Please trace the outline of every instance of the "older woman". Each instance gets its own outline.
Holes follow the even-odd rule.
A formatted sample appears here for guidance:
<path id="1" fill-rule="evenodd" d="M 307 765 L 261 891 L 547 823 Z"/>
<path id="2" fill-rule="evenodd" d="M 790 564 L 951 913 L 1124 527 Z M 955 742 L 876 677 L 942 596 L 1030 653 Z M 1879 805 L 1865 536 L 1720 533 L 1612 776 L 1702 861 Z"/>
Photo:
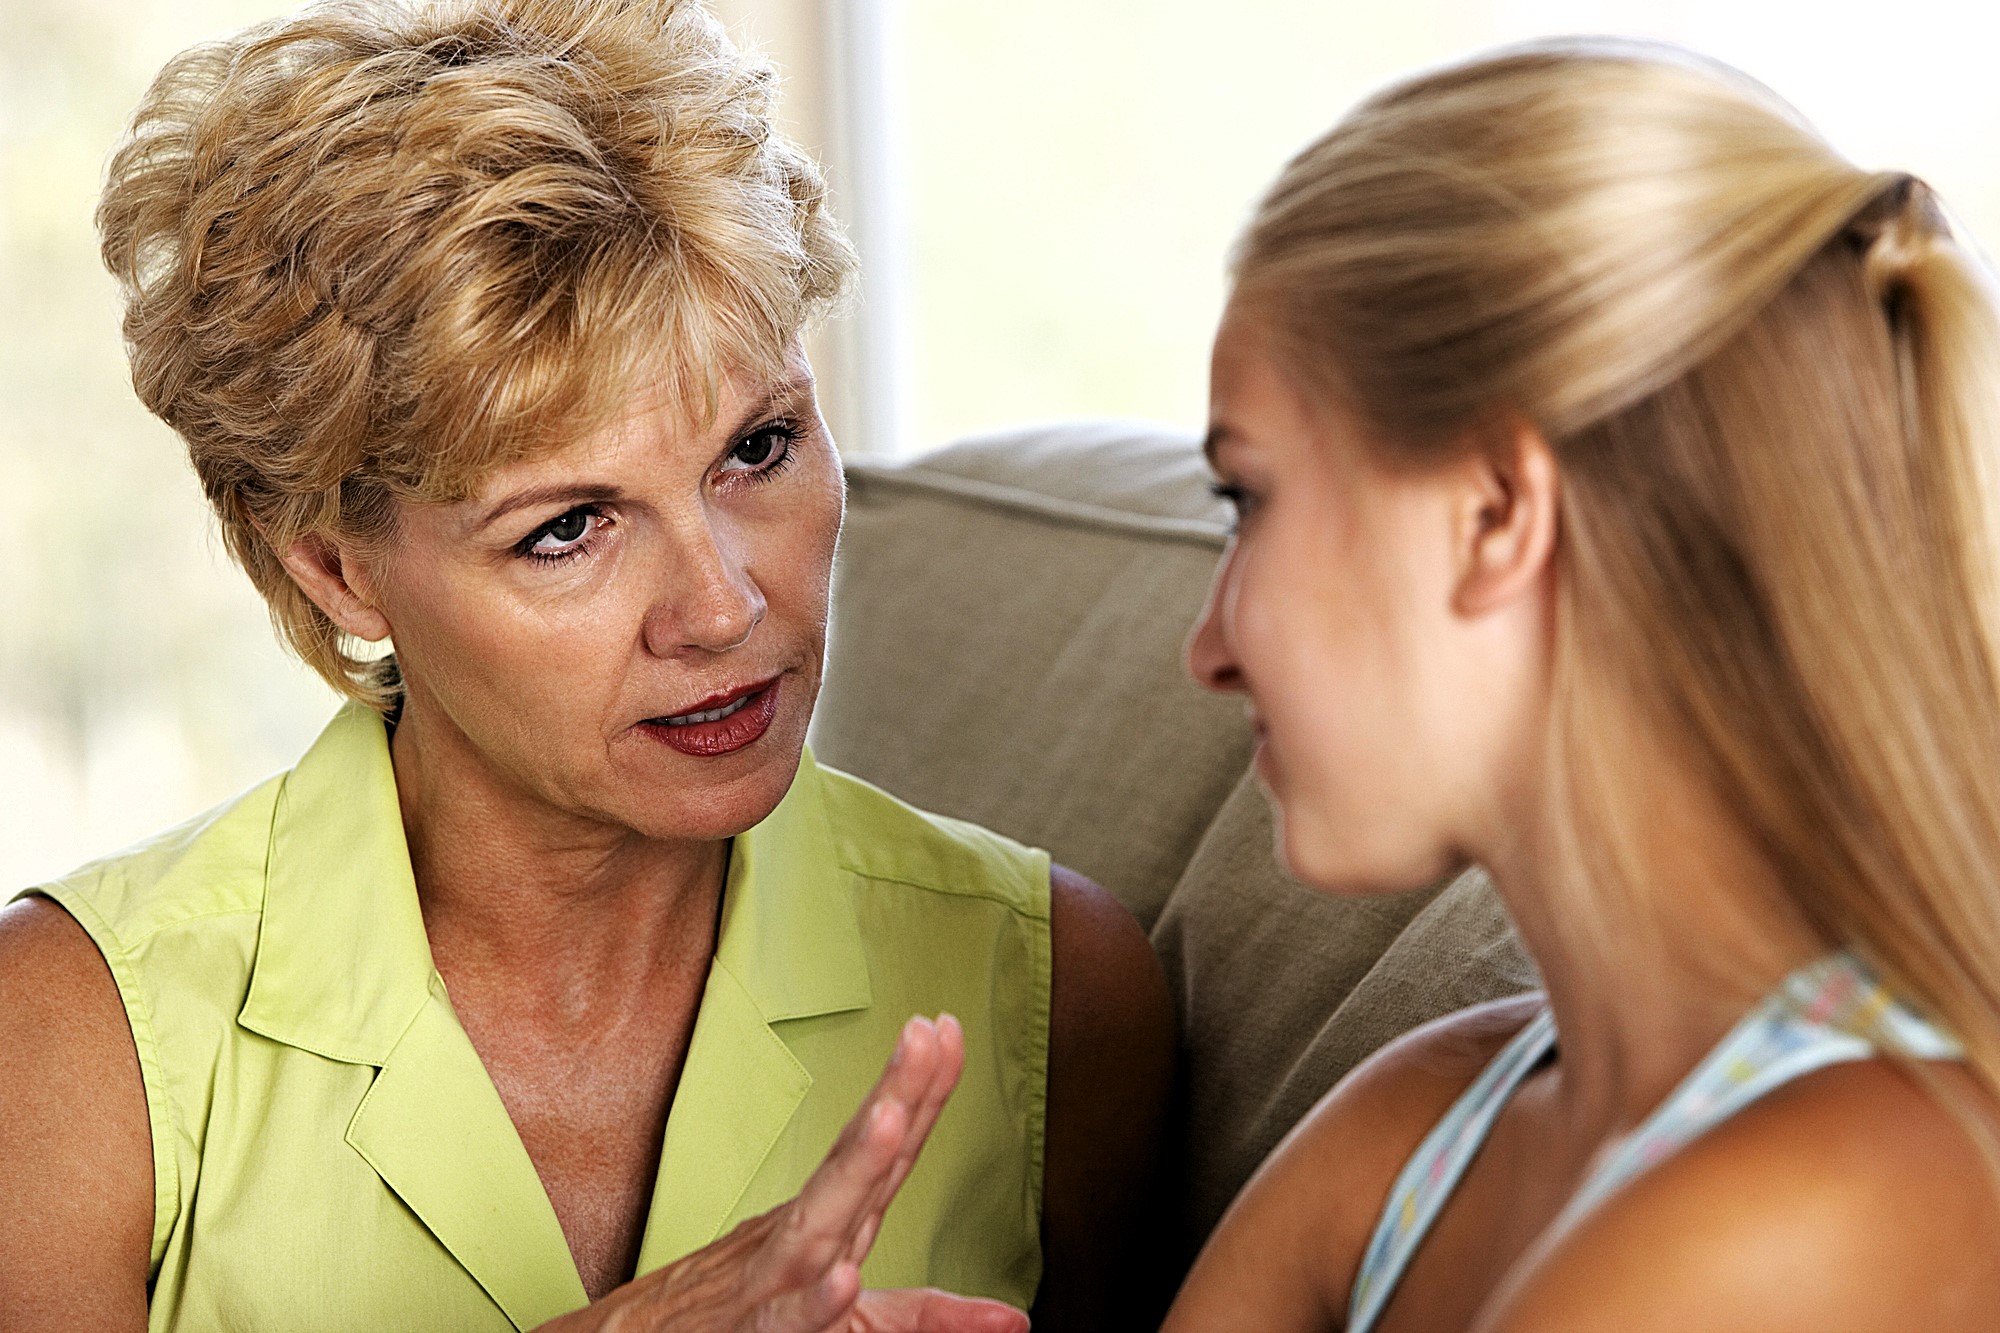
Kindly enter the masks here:
<path id="1" fill-rule="evenodd" d="M 770 130 L 768 72 L 739 58 L 706 15 L 675 0 L 351 0 L 188 52 L 161 74 L 113 165 L 100 216 L 141 397 L 182 436 L 224 533 L 292 648 L 351 699 L 296 768 L 178 830 L 34 891 L 0 919 L 0 1307 L 22 1328 L 509 1329 L 570 1315 L 574 1327 L 1005 1327 L 1016 1317 L 983 1304 L 920 1295 L 856 1301 L 856 1266 L 873 1286 L 935 1286 L 1036 1307 L 1044 1326 L 1105 1326 L 1146 1307 L 1121 1268 L 1170 1073 L 1172 1033 L 1162 980 L 1140 931 L 1100 890 L 1001 836 L 918 812 L 814 762 L 803 746 L 819 680 L 843 482 L 798 335 L 841 291 L 851 264 L 810 162 Z M 813 1171 L 893 1047 L 899 1058 L 818 1176 Z"/>

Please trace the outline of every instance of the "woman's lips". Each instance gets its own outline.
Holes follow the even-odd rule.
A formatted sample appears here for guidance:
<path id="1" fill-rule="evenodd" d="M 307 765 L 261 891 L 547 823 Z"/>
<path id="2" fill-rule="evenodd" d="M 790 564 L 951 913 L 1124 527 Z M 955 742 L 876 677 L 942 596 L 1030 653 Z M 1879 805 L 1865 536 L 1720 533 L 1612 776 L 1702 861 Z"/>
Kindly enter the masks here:
<path id="1" fill-rule="evenodd" d="M 739 698 L 728 715 L 713 720 L 675 724 L 660 719 L 650 719 L 639 724 L 640 731 L 683 753 L 700 757 L 718 756 L 745 748 L 760 738 L 768 729 L 776 715 L 782 676 Z"/>

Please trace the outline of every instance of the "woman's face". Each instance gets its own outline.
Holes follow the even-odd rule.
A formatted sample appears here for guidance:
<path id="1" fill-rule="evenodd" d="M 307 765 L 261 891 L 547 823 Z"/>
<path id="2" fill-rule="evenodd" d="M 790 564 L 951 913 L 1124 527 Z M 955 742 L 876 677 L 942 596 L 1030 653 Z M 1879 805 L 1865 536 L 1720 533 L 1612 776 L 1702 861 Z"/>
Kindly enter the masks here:
<path id="1" fill-rule="evenodd" d="M 1425 467 L 1392 466 L 1351 419 L 1298 391 L 1270 351 L 1256 316 L 1233 305 L 1217 336 L 1213 357 L 1210 453 L 1221 491 L 1237 502 L 1239 522 L 1188 650 L 1191 674 L 1211 689 L 1245 694 L 1257 739 L 1256 766 L 1279 814 L 1281 853 L 1295 876 L 1325 889 L 1355 892 L 1394 890 L 1426 883 L 1465 862 L 1498 818 L 1491 783 L 1524 758 L 1519 742 L 1538 664 L 1538 598 L 1483 599 L 1495 521 L 1505 524 L 1507 499 L 1479 460 Z"/>
<path id="2" fill-rule="evenodd" d="M 421 762 L 486 785 L 494 796 L 660 838 L 709 839 L 732 836 L 762 819 L 782 798 L 794 775 L 821 678 L 831 567 L 844 509 L 840 463 L 817 409 L 810 369 L 797 350 L 778 377 L 728 379 L 712 425 L 691 425 L 669 404 L 642 404 L 614 427 L 549 455 L 502 466 L 466 502 L 405 508 L 394 546 L 372 574 L 372 598 L 394 642 L 407 693 L 397 744 L 400 765 L 407 732 L 426 752 Z"/>

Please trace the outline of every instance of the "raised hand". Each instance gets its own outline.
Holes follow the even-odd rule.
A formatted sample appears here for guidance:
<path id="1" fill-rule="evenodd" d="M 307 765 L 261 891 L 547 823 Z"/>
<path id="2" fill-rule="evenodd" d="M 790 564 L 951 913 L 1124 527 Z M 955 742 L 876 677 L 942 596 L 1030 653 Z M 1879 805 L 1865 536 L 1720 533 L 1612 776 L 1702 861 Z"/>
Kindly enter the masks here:
<path id="1" fill-rule="evenodd" d="M 592 1306 L 544 1326 L 544 1333 L 944 1333 L 1025 1333 L 1029 1320 L 1012 1306 L 929 1290 L 861 1291 L 859 1270 L 878 1233 L 883 1215 L 913 1165 L 963 1067 L 963 1036 L 957 1021 L 947 1014 L 934 1021 L 911 1018 L 884 1072 L 799 1195 L 784 1205 L 746 1222 L 712 1245 L 617 1289 Z"/>

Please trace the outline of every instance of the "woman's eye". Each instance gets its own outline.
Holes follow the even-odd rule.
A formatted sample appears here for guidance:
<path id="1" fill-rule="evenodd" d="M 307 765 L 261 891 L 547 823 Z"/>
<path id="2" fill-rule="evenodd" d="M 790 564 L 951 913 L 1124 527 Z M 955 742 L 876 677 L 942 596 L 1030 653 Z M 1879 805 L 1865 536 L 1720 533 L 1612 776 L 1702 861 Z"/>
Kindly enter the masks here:
<path id="1" fill-rule="evenodd" d="M 565 513 L 535 530 L 518 548 L 522 554 L 544 559 L 561 558 L 581 553 L 587 547 L 588 539 L 603 521 L 602 516 L 591 508 L 578 508 Z"/>
<path id="2" fill-rule="evenodd" d="M 781 469 L 790 461 L 798 433 L 790 424 L 766 426 L 743 438 L 731 451 L 722 470 L 726 473 L 758 474 L 769 475 Z"/>
<path id="3" fill-rule="evenodd" d="M 1255 508 L 1256 498 L 1242 486 L 1231 483 L 1214 483 L 1210 488 L 1213 495 L 1229 504 L 1234 511 L 1235 526 L 1240 526 Z"/>

